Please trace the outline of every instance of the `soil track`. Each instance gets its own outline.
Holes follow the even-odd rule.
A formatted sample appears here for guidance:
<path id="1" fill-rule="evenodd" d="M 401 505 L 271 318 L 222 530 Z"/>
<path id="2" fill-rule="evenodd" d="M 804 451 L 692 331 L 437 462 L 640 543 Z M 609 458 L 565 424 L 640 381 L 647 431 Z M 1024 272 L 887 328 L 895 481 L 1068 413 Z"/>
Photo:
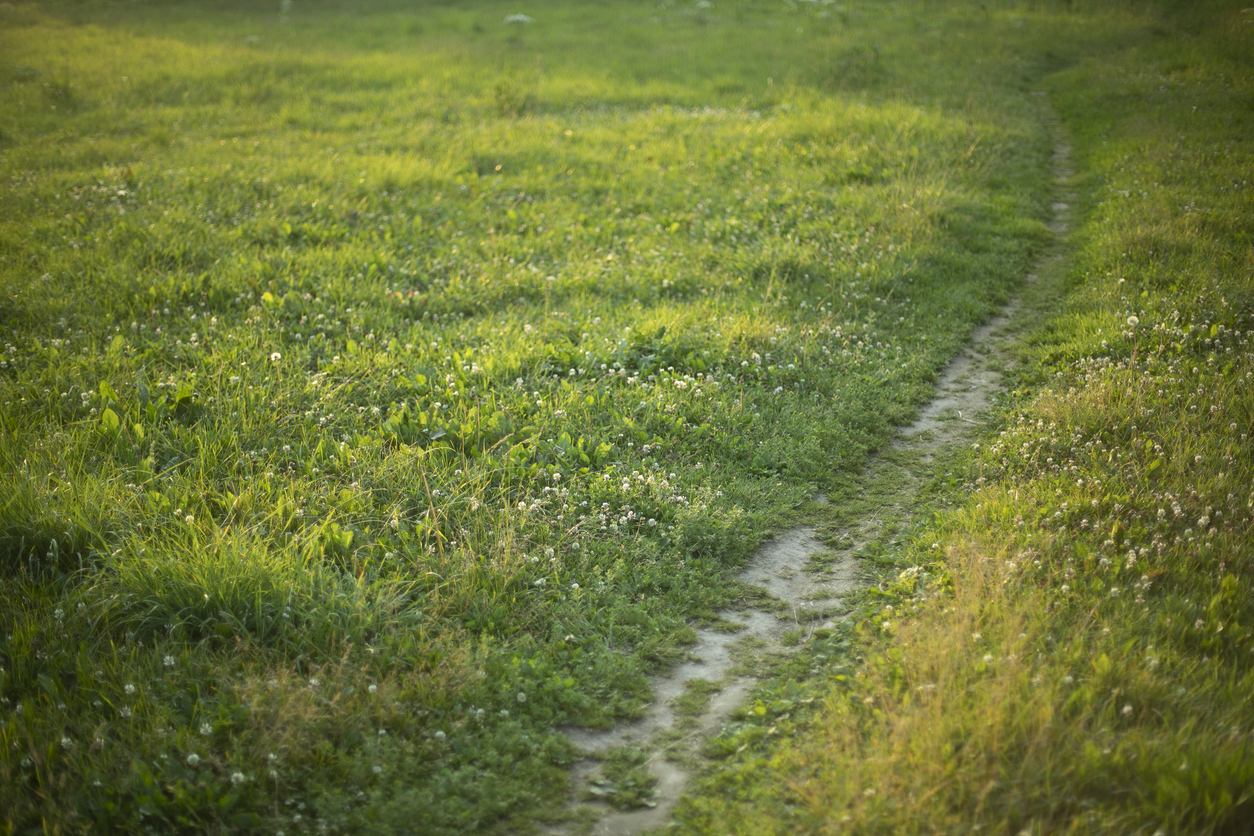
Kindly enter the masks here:
<path id="1" fill-rule="evenodd" d="M 720 613 L 729 622 L 742 625 L 735 633 L 701 628 L 688 660 L 651 683 L 656 698 L 646 718 L 605 731 L 567 730 L 571 741 L 589 756 L 574 768 L 575 794 L 600 816 L 589 830 L 593 836 L 628 836 L 665 825 L 699 760 L 699 748 L 749 696 L 756 681 L 739 660 L 752 653 L 785 653 L 820 627 L 829 627 L 843 615 L 842 598 L 861 585 L 858 553 L 882 537 L 887 519 L 905 523 L 917 509 L 916 494 L 927 476 L 920 471 L 943 450 L 971 442 L 980 425 L 979 416 L 989 408 L 994 394 L 1002 389 L 1002 369 L 1013 361 L 1007 349 L 1012 337 L 1009 326 L 1019 305 L 1017 297 L 974 333 L 966 350 L 952 360 L 941 375 L 934 398 L 922 407 L 916 420 L 900 432 L 888 449 L 871 460 L 863 477 L 871 507 L 841 533 L 835 548 L 818 541 L 814 527 L 800 526 L 782 533 L 761 548 L 738 578 L 768 591 L 774 607 Z M 650 752 L 647 767 L 658 780 L 653 806 L 627 811 L 616 810 L 590 790 L 602 783 L 601 756 L 624 744 Z M 1043 119 L 1056 138 L 1052 162 L 1056 186 L 1064 201 L 1053 203 L 1050 227 L 1060 243 L 1069 229 L 1070 148 L 1060 140 L 1061 128 L 1050 107 L 1043 102 Z M 699 716 L 678 713 L 675 702 L 695 680 L 704 680 L 717 689 Z M 1063 258 L 1060 246 L 1044 254 L 1024 280 L 1030 284 L 1049 261 Z M 822 566 L 812 565 L 812 558 L 823 553 Z"/>

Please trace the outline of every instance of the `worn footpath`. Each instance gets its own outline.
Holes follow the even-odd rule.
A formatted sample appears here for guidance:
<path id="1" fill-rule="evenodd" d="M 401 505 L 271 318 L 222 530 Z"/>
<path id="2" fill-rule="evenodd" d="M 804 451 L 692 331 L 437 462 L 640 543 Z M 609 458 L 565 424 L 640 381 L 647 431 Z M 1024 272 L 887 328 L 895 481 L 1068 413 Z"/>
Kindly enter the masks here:
<path id="1" fill-rule="evenodd" d="M 1003 383 L 1003 371 L 1012 360 L 1007 348 L 1015 337 L 1014 320 L 1020 306 L 1017 297 L 973 333 L 970 343 L 943 371 L 933 397 L 887 449 L 870 461 L 862 480 L 864 488 L 859 514 L 838 524 L 835 537 L 809 524 L 784 531 L 760 549 L 737 579 L 766 591 L 759 606 L 720 613 L 723 623 L 699 629 L 685 661 L 651 683 L 655 700 L 642 720 L 603 731 L 568 729 L 568 737 L 587 756 L 574 766 L 574 804 L 583 806 L 571 816 L 597 836 L 628 836 L 665 825 L 701 759 L 700 748 L 748 699 L 755 685 L 756 659 L 789 653 L 819 630 L 829 628 L 845 614 L 844 598 L 865 583 L 858 556 L 892 529 L 908 524 L 921 510 L 918 492 L 930 477 L 931 465 L 957 446 L 970 443 Z M 636 751 L 657 784 L 643 807 L 616 810 L 606 799 L 617 791 L 603 769 L 608 756 L 622 750 Z M 1060 199 L 1053 203 L 1051 226 L 1057 244 L 1045 252 L 1024 280 L 1029 283 L 1063 257 L 1061 245 L 1069 228 L 1070 147 L 1057 138 L 1051 163 Z M 1043 119 L 1056 138 L 1062 129 L 1052 111 L 1043 103 Z M 703 707 L 691 711 L 692 695 L 706 695 Z M 819 515 L 830 506 L 826 497 L 818 496 Z"/>

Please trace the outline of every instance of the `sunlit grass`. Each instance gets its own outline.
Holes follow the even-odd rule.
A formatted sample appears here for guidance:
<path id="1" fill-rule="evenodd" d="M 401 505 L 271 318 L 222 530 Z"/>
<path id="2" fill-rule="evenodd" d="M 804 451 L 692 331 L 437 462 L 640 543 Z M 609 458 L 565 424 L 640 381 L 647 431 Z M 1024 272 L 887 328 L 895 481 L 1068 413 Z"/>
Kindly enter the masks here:
<path id="1" fill-rule="evenodd" d="M 514 6 L 293 5 L 283 16 L 244 5 L 5 7 L 0 274 L 3 356 L 0 362 L 0 610 L 6 619 L 0 661 L 0 809 L 12 830 L 92 820 L 103 829 L 398 829 L 435 833 L 520 831 L 559 813 L 570 750 L 562 724 L 605 726 L 642 710 L 648 674 L 679 658 L 691 628 L 742 594 L 726 579 L 817 490 L 851 477 L 927 397 L 936 374 L 976 325 L 1009 297 L 1045 241 L 1049 141 L 1023 88 L 1052 61 L 1039 44 L 1101 35 L 1061 9 L 753 3 L 711 7 L 627 2 L 525 9 L 533 24 L 506 25 Z"/>
<path id="2" fill-rule="evenodd" d="M 1084 209 L 1070 262 L 1047 268 L 1030 298 L 1017 392 L 996 426 L 971 455 L 967 501 L 922 529 L 900 558 L 916 565 L 865 599 L 858 625 L 816 642 L 808 661 L 824 673 L 805 682 L 770 682 L 771 710 L 734 726 L 712 748 L 724 758 L 680 815 L 691 832 L 1236 833 L 1248 828 L 1252 799 L 1250 573 L 1252 298 L 1249 250 L 1249 114 L 1234 105 L 1249 89 L 1245 80 L 1251 33 L 1227 9 L 1183 7 L 1156 18 L 1124 21 L 1139 43 L 1124 53 L 1097 52 L 1044 82 L 1058 106 L 1080 167 L 1072 182 Z M 822 709 L 791 718 L 811 699 Z M 1067 292 L 1059 311 L 1048 290 Z M 856 655 L 832 653 L 852 642 Z"/>

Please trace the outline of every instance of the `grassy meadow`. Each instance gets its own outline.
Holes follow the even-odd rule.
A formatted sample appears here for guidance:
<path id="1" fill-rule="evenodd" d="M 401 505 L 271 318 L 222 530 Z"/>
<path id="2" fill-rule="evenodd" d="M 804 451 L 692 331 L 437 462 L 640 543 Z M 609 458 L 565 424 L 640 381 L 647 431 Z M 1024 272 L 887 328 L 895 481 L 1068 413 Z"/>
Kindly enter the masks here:
<path id="1" fill-rule="evenodd" d="M 867 661 L 856 678 L 816 663 L 802 682 L 768 684 L 827 706 L 781 751 L 752 715 L 711 745 L 723 755 L 682 820 L 690 829 L 903 832 L 979 820 L 996 830 L 1038 788 L 1055 806 L 1022 806 L 1030 832 L 1131 832 L 1157 814 L 1167 827 L 1230 820 L 1253 771 L 1248 732 L 1248 386 L 1249 251 L 1247 27 L 1238 13 L 1155 15 L 1121 4 L 1070 2 L 735 2 L 359 3 L 294 1 L 265 9 L 247 3 L 22 3 L 0 6 L 0 757 L 1 832 L 527 833 L 567 816 L 568 725 L 603 727 L 639 715 L 650 699 L 647 678 L 682 657 L 696 625 L 762 593 L 730 579 L 772 531 L 816 512 L 813 495 L 856 496 L 863 464 L 926 400 L 939 372 L 1048 245 L 1052 139 L 1031 90 L 1048 89 L 1077 146 L 1086 214 L 1061 316 L 1040 325 L 1004 436 L 980 448 L 981 483 L 967 510 L 936 522 L 939 547 L 880 561 L 951 559 L 944 594 L 913 576 L 894 587 L 900 609 L 917 588 L 923 616 L 839 638 Z M 905 657 L 956 670 L 952 704 L 923 698 Z M 1038 659 L 1050 687 L 1031 690 L 1022 666 L 965 667 L 978 641 L 996 654 Z M 921 784 L 895 787 L 859 777 L 901 763 L 900 741 L 931 747 L 894 774 Z M 1135 781 L 1162 761 L 1154 798 L 1073 787 Z M 1046 764 L 1015 784 L 997 771 L 1027 750 Z M 1024 570 L 1013 587 L 976 555 L 1004 553 Z M 944 659 L 906 652 L 926 635 Z M 935 759 L 959 735 L 968 756 Z M 802 649 L 801 670 L 836 636 Z"/>
<path id="2" fill-rule="evenodd" d="M 1026 295 L 1015 389 L 967 464 L 969 495 L 914 533 L 914 542 L 895 554 L 904 572 L 863 598 L 856 623 L 816 643 L 760 690 L 754 706 L 709 747 L 716 764 L 679 813 L 682 833 L 1247 834 L 1254 819 L 1254 550 L 1254 443 L 1254 248 L 1251 57 L 1254 53 L 1254 11 L 1185 4 L 1125 18 L 1125 48 L 1087 54 L 1044 82 L 1074 147 L 1078 220 L 1066 261 L 1053 263 Z"/>

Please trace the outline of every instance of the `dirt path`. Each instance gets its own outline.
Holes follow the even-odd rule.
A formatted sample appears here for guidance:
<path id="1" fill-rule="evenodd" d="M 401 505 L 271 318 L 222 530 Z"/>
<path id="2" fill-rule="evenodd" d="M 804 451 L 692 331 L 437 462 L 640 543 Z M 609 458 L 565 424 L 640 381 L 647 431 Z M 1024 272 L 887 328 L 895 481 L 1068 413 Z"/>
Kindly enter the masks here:
<path id="1" fill-rule="evenodd" d="M 747 699 L 756 683 L 744 662 L 755 654 L 785 654 L 820 627 L 829 627 L 843 616 L 842 598 L 862 584 L 857 554 L 883 537 L 888 528 L 908 523 L 917 508 L 916 494 L 927 477 L 927 467 L 943 450 L 970 443 L 994 394 L 1002 389 L 1001 369 L 1008 364 L 1009 327 L 1020 303 L 1016 298 L 973 334 L 970 345 L 942 372 L 934 398 L 923 407 L 914 423 L 902 429 L 889 448 L 873 459 L 860 480 L 865 486 L 862 512 L 835 537 L 836 548 L 818 541 L 814 527 L 802 526 L 783 532 L 759 550 L 739 579 L 764 588 L 777 602 L 772 611 L 753 609 L 721 613 L 723 619 L 743 626 L 734 633 L 700 628 L 688 660 L 652 683 L 656 700 L 645 719 L 606 731 L 568 730 L 571 741 L 589 756 L 574 769 L 575 797 L 583 800 L 572 819 L 580 823 L 554 832 L 585 832 L 597 836 L 627 836 L 663 826 L 700 761 L 699 749 Z M 646 768 L 658 779 L 651 806 L 625 812 L 596 799 L 605 786 L 601 758 L 623 745 L 649 753 Z M 1069 201 L 1068 182 L 1072 175 L 1068 147 L 1058 140 L 1052 160 L 1058 191 Z M 1060 242 L 1069 229 L 1069 205 L 1056 201 L 1050 226 Z M 1043 256 L 1027 282 L 1061 254 L 1056 250 Z M 695 692 L 712 692 L 702 710 L 691 709 Z M 1060 126 L 1046 103 L 1044 119 L 1057 138 Z M 679 701 L 687 695 L 687 710 L 680 710 Z"/>

